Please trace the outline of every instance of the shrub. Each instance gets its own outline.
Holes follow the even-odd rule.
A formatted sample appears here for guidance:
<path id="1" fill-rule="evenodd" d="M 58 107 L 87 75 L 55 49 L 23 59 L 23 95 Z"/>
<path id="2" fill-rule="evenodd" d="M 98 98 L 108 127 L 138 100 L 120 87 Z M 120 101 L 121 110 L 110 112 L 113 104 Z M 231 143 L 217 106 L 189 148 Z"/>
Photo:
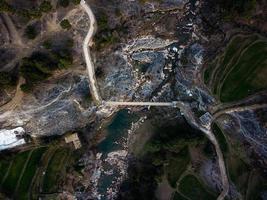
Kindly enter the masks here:
<path id="1" fill-rule="evenodd" d="M 27 26 L 27 27 L 25 31 L 25 33 L 28 39 L 35 39 L 38 34 L 37 30 L 36 30 L 35 26 L 31 25 Z"/>
<path id="2" fill-rule="evenodd" d="M 71 25 L 67 19 L 65 19 L 60 22 L 60 26 L 64 29 L 65 29 L 69 30 L 71 27 Z"/>
<path id="3" fill-rule="evenodd" d="M 80 0 L 72 0 L 72 3 L 76 5 L 78 5 L 80 2 Z"/>
<path id="4" fill-rule="evenodd" d="M 61 6 L 65 8 L 69 6 L 69 0 L 59 0 L 58 2 L 60 6 Z"/>
<path id="5" fill-rule="evenodd" d="M 12 83 L 12 79 L 11 75 L 7 72 L 0 72 L 0 86 L 3 85 L 10 85 Z"/>
<path id="6" fill-rule="evenodd" d="M 41 12 L 45 12 L 46 13 L 52 10 L 52 6 L 50 2 L 48 1 L 44 1 L 40 4 L 40 8 L 39 6 Z"/>

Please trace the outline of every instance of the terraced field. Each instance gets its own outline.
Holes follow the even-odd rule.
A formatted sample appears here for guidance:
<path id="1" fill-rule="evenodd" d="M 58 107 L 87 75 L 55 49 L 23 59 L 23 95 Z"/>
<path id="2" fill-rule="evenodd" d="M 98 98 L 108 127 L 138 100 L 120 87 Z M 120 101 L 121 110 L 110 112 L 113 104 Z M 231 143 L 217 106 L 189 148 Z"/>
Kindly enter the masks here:
<path id="1" fill-rule="evenodd" d="M 235 101 L 240 100 L 267 88 L 267 39 L 255 34 L 251 35 L 238 35 L 233 38 L 225 49 L 224 54 L 218 57 L 208 66 L 204 72 L 204 80 L 205 84 L 209 86 L 214 95 L 218 97 L 221 102 L 231 102 Z"/>
<path id="2" fill-rule="evenodd" d="M 63 147 L 47 146 L 37 148 L 21 152 L 5 160 L 4 159 L 0 161 L 0 190 L 7 195 L 12 198 L 21 200 L 36 199 L 37 196 L 44 194 L 47 192 L 51 194 L 57 192 L 58 186 L 60 179 L 59 177 L 64 177 L 64 170 L 69 162 L 71 151 L 70 149 Z"/>

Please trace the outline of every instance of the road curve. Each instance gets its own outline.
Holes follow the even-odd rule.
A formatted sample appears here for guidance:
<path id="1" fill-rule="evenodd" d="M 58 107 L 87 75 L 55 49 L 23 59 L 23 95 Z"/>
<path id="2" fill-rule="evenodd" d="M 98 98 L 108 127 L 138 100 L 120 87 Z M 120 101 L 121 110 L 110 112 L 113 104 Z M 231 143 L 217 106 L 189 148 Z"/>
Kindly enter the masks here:
<path id="1" fill-rule="evenodd" d="M 92 39 L 97 28 L 95 17 L 91 9 L 84 0 L 81 0 L 80 4 L 83 9 L 85 10 L 89 17 L 90 21 L 90 26 L 87 34 L 84 40 L 83 45 L 83 51 L 86 63 L 89 78 L 89 82 L 91 93 L 93 97 L 93 98 L 96 102 L 98 105 L 101 101 L 101 98 L 98 92 L 96 80 L 95 75 L 94 64 L 91 57 L 89 47 L 90 46 L 92 45 Z"/>

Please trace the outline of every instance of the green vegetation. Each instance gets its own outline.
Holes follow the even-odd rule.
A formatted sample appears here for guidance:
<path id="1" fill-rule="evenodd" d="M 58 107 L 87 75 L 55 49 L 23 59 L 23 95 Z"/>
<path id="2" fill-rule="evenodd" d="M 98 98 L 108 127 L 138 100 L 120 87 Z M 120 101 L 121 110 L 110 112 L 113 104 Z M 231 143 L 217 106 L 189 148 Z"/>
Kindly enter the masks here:
<path id="1" fill-rule="evenodd" d="M 205 83 L 210 86 L 214 94 L 218 96 L 222 102 L 230 102 L 242 99 L 250 95 L 263 90 L 267 88 L 267 81 L 265 78 L 267 74 L 267 43 L 266 39 L 257 35 L 243 36 L 239 35 L 234 37 L 228 45 L 225 50 L 225 52 L 222 56 L 217 58 L 215 63 L 210 65 L 206 70 L 204 74 Z"/>
<path id="2" fill-rule="evenodd" d="M 59 0 L 58 3 L 59 5 L 65 8 L 68 7 L 70 2 L 68 1 L 70 0 Z"/>
<path id="3" fill-rule="evenodd" d="M 70 39 L 64 41 L 64 43 L 60 49 L 52 49 L 52 44 L 48 42 L 47 46 L 51 48 L 49 52 L 45 53 L 41 52 L 34 52 L 30 57 L 26 58 L 24 58 L 22 63 L 20 67 L 20 71 L 21 75 L 25 78 L 26 82 L 26 83 L 21 86 L 21 89 L 25 92 L 30 92 L 35 85 L 39 82 L 46 79 L 47 78 L 52 75 L 53 71 L 60 69 L 65 69 L 71 66 L 71 65 L 73 61 L 71 50 L 73 44 L 72 40 L 68 40 Z"/>
<path id="4" fill-rule="evenodd" d="M 8 72 L 0 72 L 0 88 L 5 88 L 9 86 L 13 86 L 16 85 L 17 79 L 18 78 L 14 75 Z"/>
<path id="5" fill-rule="evenodd" d="M 36 27 L 34 25 L 30 25 L 26 27 L 25 31 L 25 35 L 26 35 L 28 39 L 35 39 L 38 34 Z"/>
<path id="6" fill-rule="evenodd" d="M 81 0 L 72 0 L 72 2 L 74 5 L 78 5 L 79 4 Z"/>
<path id="7" fill-rule="evenodd" d="M 0 12 L 14 12 L 14 11 L 13 7 L 4 0 L 0 0 Z"/>
<path id="8" fill-rule="evenodd" d="M 97 50 L 99 50 L 108 46 L 119 42 L 120 40 L 121 35 L 126 34 L 127 32 L 127 28 L 123 25 L 118 26 L 113 29 L 110 28 L 108 24 L 108 16 L 104 13 L 100 13 L 99 17 L 97 18 L 98 26 L 98 32 L 95 37 L 95 45 Z"/>
<path id="9" fill-rule="evenodd" d="M 50 2 L 48 1 L 43 1 L 40 5 L 40 6 L 39 8 L 41 12 L 47 13 L 51 11 L 53 7 L 52 6 Z"/>
<path id="10" fill-rule="evenodd" d="M 49 194 L 58 193 L 61 189 L 62 184 L 65 180 L 66 175 L 65 173 L 66 169 L 74 171 L 74 160 L 80 156 L 78 151 L 76 156 L 70 152 L 73 152 L 70 148 L 63 146 L 57 141 L 53 144 L 21 152 L 14 155 L 4 155 L 7 157 L 0 159 L 0 191 L 5 194 L 12 199 L 28 200 L 29 199 L 38 199 L 38 196 L 43 195 L 47 192 L 51 193 Z M 45 177 L 43 174 L 45 171 Z"/>
<path id="11" fill-rule="evenodd" d="M 43 187 L 43 191 L 46 193 L 52 193 L 58 191 L 58 183 L 61 178 L 62 178 L 62 174 L 64 173 L 64 169 L 65 163 L 68 157 L 69 152 L 68 149 L 58 149 L 53 156 L 49 162 L 49 163 L 47 167 L 47 171 L 44 178 Z"/>
<path id="12" fill-rule="evenodd" d="M 231 0 L 218 0 L 218 2 L 222 8 L 223 10 L 223 12 L 226 18 L 232 18 L 236 16 L 246 17 L 247 18 L 251 17 L 252 13 L 252 12 L 255 8 L 257 1 L 258 0 L 239 0 L 235 1 Z"/>
<path id="13" fill-rule="evenodd" d="M 169 159 L 168 164 L 165 168 L 165 172 L 167 175 L 168 180 L 170 184 L 173 188 L 176 188 L 176 184 L 178 180 L 182 174 L 186 169 L 190 161 L 190 157 L 188 152 L 188 148 L 187 147 L 182 150 L 176 155 L 174 155 Z"/>
<path id="14" fill-rule="evenodd" d="M 0 0 L 0 11 L 3 12 L 7 12 L 18 15 L 18 16 L 22 17 L 28 21 L 33 19 L 37 19 L 41 17 L 42 15 L 42 13 L 47 13 L 51 11 L 52 10 L 52 6 L 50 2 L 48 1 L 43 1 L 38 7 L 28 8 L 30 9 L 20 8 L 18 9 L 14 7 L 6 1 L 4 0 Z"/>
<path id="15" fill-rule="evenodd" d="M 13 161 L 7 177 L 6 178 L 2 186 L 4 192 L 10 195 L 14 193 L 16 188 L 17 182 L 19 179 L 24 166 L 27 161 L 28 157 L 32 156 L 31 155 L 31 151 L 25 151 L 15 156 L 14 160 Z"/>
<path id="16" fill-rule="evenodd" d="M 195 176 L 191 175 L 186 175 L 181 181 L 179 187 L 179 191 L 183 194 L 188 197 L 192 200 L 215 200 L 216 198 L 215 196 L 206 190 Z"/>
<path id="17" fill-rule="evenodd" d="M 35 149 L 32 153 L 28 163 L 23 174 L 18 188 L 16 192 L 17 195 L 18 193 L 18 198 L 22 200 L 23 199 L 27 200 L 28 198 L 29 200 L 28 194 L 29 196 L 28 192 L 30 189 L 30 187 L 36 171 L 38 168 L 39 163 L 42 157 L 42 156 L 47 149 L 47 147 L 40 147 L 42 148 Z"/>
<path id="18" fill-rule="evenodd" d="M 67 30 L 71 29 L 71 25 L 70 22 L 66 19 L 65 19 L 60 22 L 60 26 L 64 29 L 68 29 Z"/>
<path id="19" fill-rule="evenodd" d="M 0 187 L 1 185 L 1 184 L 4 180 L 4 178 L 8 170 L 11 163 L 7 161 L 3 160 L 4 161 L 0 162 Z"/>
<path id="20" fill-rule="evenodd" d="M 155 199 L 154 195 L 157 187 L 158 183 L 162 181 L 163 176 L 167 177 L 169 184 L 175 189 L 177 188 L 176 184 L 179 180 L 182 174 L 186 172 L 191 160 L 189 152 L 189 148 L 198 146 L 205 142 L 202 134 L 196 130 L 191 128 L 186 122 L 182 123 L 178 123 L 176 122 L 165 124 L 159 127 L 156 123 L 154 126 L 154 134 L 150 140 L 146 143 L 140 156 L 140 158 L 131 165 L 128 170 L 129 175 L 129 179 L 122 185 L 122 189 L 129 188 L 129 189 L 126 193 L 122 192 L 122 199 L 126 199 L 130 196 L 134 199 Z M 177 195 L 176 194 L 178 200 L 178 193 Z"/>
<path id="21" fill-rule="evenodd" d="M 226 153 L 228 153 L 228 144 L 226 139 L 222 131 L 216 123 L 213 123 L 212 125 L 212 129 L 215 136 L 220 146 L 220 148 L 225 156 Z"/>
<path id="22" fill-rule="evenodd" d="M 249 167 L 244 161 L 237 156 L 232 155 L 227 158 L 228 169 L 230 178 L 233 182 L 239 191 L 244 194 L 245 193 L 246 193 L 247 188 L 247 184 L 249 180 L 249 176 L 250 172 Z"/>
<path id="23" fill-rule="evenodd" d="M 177 192 L 175 192 L 173 196 L 173 200 L 186 200 L 188 199 L 182 196 L 182 195 Z"/>

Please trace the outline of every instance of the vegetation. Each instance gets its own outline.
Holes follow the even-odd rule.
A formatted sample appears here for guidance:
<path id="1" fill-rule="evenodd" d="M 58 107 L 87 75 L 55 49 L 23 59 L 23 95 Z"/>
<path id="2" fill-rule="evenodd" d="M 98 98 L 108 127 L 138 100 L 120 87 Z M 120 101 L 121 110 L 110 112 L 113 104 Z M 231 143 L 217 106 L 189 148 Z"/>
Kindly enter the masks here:
<path id="1" fill-rule="evenodd" d="M 25 31 L 25 35 L 26 35 L 28 39 L 35 39 L 38 34 L 36 27 L 34 25 L 30 25 L 26 27 Z"/>
<path id="2" fill-rule="evenodd" d="M 245 36 L 239 35 L 234 37 L 226 48 L 225 52 L 222 56 L 217 58 L 215 63 L 212 65 L 213 67 L 206 69 L 205 74 L 206 74 L 205 81 L 212 89 L 213 93 L 219 97 L 222 102 L 230 102 L 242 99 L 250 95 L 263 90 L 267 88 L 267 80 L 265 79 L 267 72 L 267 43 L 266 39 L 256 35 Z"/>
<path id="3" fill-rule="evenodd" d="M 48 1 L 43 1 L 40 5 L 40 6 L 39 8 L 41 12 L 47 13 L 51 11 L 53 7 L 52 6 L 50 2 Z"/>
<path id="4" fill-rule="evenodd" d="M 69 21 L 66 19 L 65 19 L 60 22 L 60 26 L 64 29 L 68 30 L 71 29 L 71 25 Z"/>
<path id="5" fill-rule="evenodd" d="M 224 13 L 225 17 L 230 18 L 232 18 L 236 16 L 247 17 L 247 18 L 251 17 L 252 12 L 255 8 L 257 1 L 258 0 L 240 0 L 236 1 L 230 0 L 218 0 L 218 2 L 222 8 Z"/>
<path id="6" fill-rule="evenodd" d="M 188 197 L 192 200 L 212 200 L 217 199 L 211 193 L 206 190 L 195 176 L 191 175 L 186 175 L 181 181 L 179 187 L 179 191 L 183 194 Z"/>
<path id="7" fill-rule="evenodd" d="M 37 19 L 41 17 L 42 15 L 42 13 L 47 13 L 51 11 L 52 10 L 52 6 L 50 2 L 45 0 L 37 7 L 27 9 L 23 8 L 18 9 L 14 8 L 11 4 L 7 3 L 8 2 L 4 0 L 0 0 L 0 11 L 3 12 L 8 12 L 14 14 L 15 14 L 26 19 L 27 20 Z"/>
<path id="8" fill-rule="evenodd" d="M 21 180 L 18 186 L 18 188 L 16 192 L 17 197 L 22 200 L 23 199 L 27 200 L 29 197 L 28 190 L 29 192 L 32 181 L 34 178 L 35 173 L 38 168 L 39 163 L 42 157 L 42 156 L 47 149 L 47 147 L 40 147 L 42 148 L 35 149 L 32 153 L 24 172 L 22 176 L 21 174 Z"/>
<path id="9" fill-rule="evenodd" d="M 81 0 L 72 0 L 72 2 L 74 5 L 78 5 L 79 4 Z"/>
<path id="10" fill-rule="evenodd" d="M 11 195 L 15 192 L 16 186 L 21 174 L 21 172 L 25 164 L 25 161 L 26 163 L 28 158 L 31 154 L 31 151 L 25 151 L 15 156 L 15 157 L 11 165 L 8 175 L 5 180 L 1 187 L 5 193 Z"/>
<path id="11" fill-rule="evenodd" d="M 13 86 L 16 85 L 17 77 L 14 75 L 8 72 L 0 72 L 0 88 L 5 88 L 9 86 Z"/>
<path id="12" fill-rule="evenodd" d="M 38 199 L 41 190 L 41 195 L 48 191 L 52 193 L 57 193 L 60 189 L 60 185 L 65 179 L 65 170 L 63 169 L 69 168 L 69 170 L 74 170 L 73 162 L 75 158 L 76 159 L 69 148 L 61 145 L 60 145 L 58 141 L 54 145 L 50 144 L 50 145 L 32 149 L 21 152 L 15 155 L 10 155 L 0 160 L 0 191 L 2 192 L 12 199 L 28 200 L 29 199 Z M 45 171 L 45 176 L 42 175 Z"/>
<path id="13" fill-rule="evenodd" d="M 224 156 L 227 152 L 228 154 L 228 144 L 226 139 L 222 131 L 216 123 L 213 123 L 212 125 L 212 129 L 215 136 L 220 146 L 220 148 L 224 154 Z"/>
<path id="14" fill-rule="evenodd" d="M 0 0 L 0 12 L 14 12 L 14 11 L 13 7 L 4 0 Z"/>
<path id="15" fill-rule="evenodd" d="M 170 184 L 173 188 L 176 188 L 176 184 L 178 180 L 182 174 L 186 169 L 190 161 L 190 157 L 188 152 L 188 148 L 186 147 L 180 151 L 177 155 L 174 155 L 169 159 L 168 164 L 165 168 L 165 172 L 167 175 L 168 180 Z"/>
<path id="16" fill-rule="evenodd" d="M 63 45 L 59 48 L 52 49 L 52 44 L 47 44 L 51 48 L 49 52 L 45 53 L 41 52 L 34 52 L 30 57 L 26 58 L 24 58 L 22 63 L 20 67 L 20 71 L 21 75 L 25 78 L 26 82 L 26 83 L 21 86 L 21 89 L 25 92 L 30 92 L 35 85 L 39 82 L 51 76 L 54 70 L 63 69 L 70 67 L 73 61 L 71 50 L 71 49 L 73 42 L 70 40 L 66 40 Z"/>
<path id="17" fill-rule="evenodd" d="M 182 195 L 177 192 L 175 192 L 173 196 L 173 200 L 186 200 L 188 199 L 182 196 Z"/>
<path id="18" fill-rule="evenodd" d="M 188 147 L 195 146 L 203 143 L 203 136 L 196 130 L 191 128 L 189 124 L 183 124 L 175 122 L 175 123 L 166 124 L 159 127 L 155 124 L 155 133 L 151 139 L 144 145 L 143 153 L 139 158 L 128 165 L 130 166 L 128 170 L 129 178 L 121 187 L 120 199 L 153 199 L 157 198 L 154 196 L 156 188 L 162 177 L 166 176 L 169 183 L 173 188 L 176 188 L 176 183 L 187 169 L 187 167 L 190 163 L 190 159 Z"/>
<path id="19" fill-rule="evenodd" d="M 59 0 L 58 2 L 60 6 L 64 7 L 64 8 L 68 7 L 70 2 L 68 1 L 70 0 Z"/>
<path id="20" fill-rule="evenodd" d="M 69 152 L 68 149 L 58 149 L 53 156 L 49 162 L 49 163 L 47 167 L 47 171 L 44 178 L 43 187 L 43 191 L 46 193 L 53 193 L 57 191 L 58 191 L 58 184 L 60 179 L 61 179 L 64 172 L 64 169 L 65 163 L 68 157 Z"/>
<path id="21" fill-rule="evenodd" d="M 98 33 L 96 34 L 95 41 L 95 45 L 97 50 L 99 50 L 112 44 L 114 44 L 120 41 L 120 39 L 121 35 L 127 33 L 127 28 L 123 25 L 118 26 L 113 29 L 110 28 L 108 24 L 108 16 L 104 13 L 100 13 L 99 17 L 97 18 L 98 26 Z"/>

